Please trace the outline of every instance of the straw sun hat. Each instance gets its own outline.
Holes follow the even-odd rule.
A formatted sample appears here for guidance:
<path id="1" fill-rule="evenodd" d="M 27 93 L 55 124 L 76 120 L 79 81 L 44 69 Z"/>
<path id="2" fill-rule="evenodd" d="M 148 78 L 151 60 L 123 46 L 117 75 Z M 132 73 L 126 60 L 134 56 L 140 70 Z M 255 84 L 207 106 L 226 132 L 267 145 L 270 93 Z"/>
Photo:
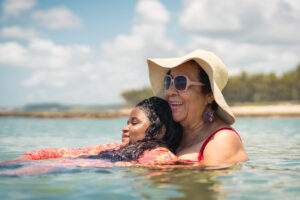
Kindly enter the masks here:
<path id="1" fill-rule="evenodd" d="M 147 59 L 148 64 L 150 81 L 152 89 L 155 95 L 159 97 L 164 98 L 164 78 L 167 72 L 171 69 L 189 61 L 193 60 L 198 63 L 201 67 L 207 74 L 209 78 L 211 87 L 215 100 L 219 107 L 216 113 L 223 121 L 229 124 L 233 124 L 235 122 L 235 118 L 230 108 L 226 102 L 221 91 L 225 87 L 228 80 L 228 74 L 226 66 L 223 63 L 214 53 L 208 51 L 202 50 L 196 50 L 181 57 L 171 58 Z"/>

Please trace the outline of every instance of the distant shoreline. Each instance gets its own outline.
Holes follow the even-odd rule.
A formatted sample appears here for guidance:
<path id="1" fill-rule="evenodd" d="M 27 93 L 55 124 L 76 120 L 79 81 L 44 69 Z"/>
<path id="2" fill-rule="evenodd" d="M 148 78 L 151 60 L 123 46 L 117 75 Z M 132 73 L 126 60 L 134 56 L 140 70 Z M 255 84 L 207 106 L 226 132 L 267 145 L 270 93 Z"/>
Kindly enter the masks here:
<path id="1" fill-rule="evenodd" d="M 64 112 L 51 111 L 33 112 L 8 112 L 0 111 L 0 117 L 18 117 L 39 118 L 112 118 L 125 117 L 129 116 L 130 110 L 132 109 L 123 109 L 119 110 L 107 111 L 102 111 L 76 112 L 72 111 Z"/>
<path id="2" fill-rule="evenodd" d="M 293 117 L 300 118 L 300 105 L 298 104 L 279 104 L 277 105 L 250 105 L 236 106 L 232 106 L 231 108 L 233 112 L 236 117 Z"/>
<path id="3" fill-rule="evenodd" d="M 300 105 L 294 104 L 282 104 L 278 105 L 252 105 L 232 106 L 231 108 L 233 112 L 236 117 L 291 117 L 300 118 Z M 43 118 L 112 118 L 125 117 L 129 116 L 131 109 L 121 109 L 119 110 L 104 111 L 86 112 L 54 112 L 50 111 L 44 112 L 18 112 L 0 111 L 0 117 L 20 117 Z"/>

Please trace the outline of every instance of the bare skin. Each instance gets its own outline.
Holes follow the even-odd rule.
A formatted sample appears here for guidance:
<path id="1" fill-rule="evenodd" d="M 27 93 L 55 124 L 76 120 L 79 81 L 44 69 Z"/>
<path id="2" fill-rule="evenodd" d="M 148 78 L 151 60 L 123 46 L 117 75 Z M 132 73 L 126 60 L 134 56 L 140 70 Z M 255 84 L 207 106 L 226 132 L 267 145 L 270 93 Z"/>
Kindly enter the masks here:
<path id="1" fill-rule="evenodd" d="M 129 145 L 129 144 L 137 142 L 138 140 L 142 140 L 145 136 L 145 132 L 148 127 L 149 127 L 150 123 L 150 122 L 146 114 L 139 107 L 135 107 L 131 112 L 126 126 L 122 129 L 122 142 L 119 148 L 123 148 Z M 156 138 L 158 139 L 162 139 L 165 134 L 166 131 L 164 125 L 161 131 Z"/>
<path id="2" fill-rule="evenodd" d="M 150 123 L 150 122 L 147 116 L 139 107 L 135 107 L 131 112 L 126 126 L 122 129 L 122 143 L 134 143 L 138 141 L 138 140 L 142 140 L 145 136 L 145 132 L 148 127 L 149 127 Z"/>
<path id="3" fill-rule="evenodd" d="M 139 107 L 135 107 L 131 112 L 126 126 L 122 130 L 122 143 L 118 149 L 123 148 L 129 145 L 145 138 L 145 133 L 150 124 L 150 121 L 144 111 Z M 58 168 L 51 166 L 44 165 L 38 166 L 26 166 L 19 169 L 10 170 L 8 171 L 0 172 L 0 175 L 30 175 L 48 173 L 55 171 Z M 0 162 L 1 165 L 10 164 L 15 164 L 20 163 L 31 162 L 30 158 L 26 158 L 25 156 L 20 156 L 22 157 L 12 160 Z M 127 162 L 117 162 L 115 166 L 130 166 L 134 164 Z M 161 131 L 156 138 L 162 139 L 166 131 L 164 126 Z M 76 162 L 73 163 L 76 165 Z"/>
<path id="4" fill-rule="evenodd" d="M 176 154 L 180 159 L 185 160 L 198 161 L 199 152 L 205 140 L 214 132 L 221 128 L 231 127 L 216 116 L 214 121 L 211 123 L 204 122 L 203 115 L 207 108 L 207 104 L 211 103 L 214 99 L 212 93 L 207 94 L 203 94 L 201 86 L 192 86 L 185 92 L 177 91 L 172 84 L 169 89 L 165 91 L 165 98 L 171 107 L 174 120 L 182 125 L 183 129 L 183 138 L 180 145 L 177 150 Z M 206 146 L 201 164 L 206 166 L 213 165 L 234 164 L 238 162 L 246 161 L 248 157 L 241 141 L 237 134 L 230 130 L 222 130 L 213 136 Z M 192 81 L 199 81 L 198 74 L 198 66 L 191 62 L 187 62 L 171 70 L 171 76 L 185 75 Z"/>
<path id="5" fill-rule="evenodd" d="M 122 142 L 118 148 L 115 149 L 120 149 L 125 147 L 140 140 L 144 139 L 146 129 L 150 126 L 150 122 L 147 116 L 143 110 L 139 107 L 135 107 L 131 112 L 127 122 L 127 124 L 122 130 Z M 18 158 L 12 160 L 4 161 L 0 162 L 0 164 L 14 164 L 19 162 L 30 161 L 31 159 L 32 158 L 23 155 Z M 163 127 L 161 132 L 157 137 L 157 139 L 162 139 L 166 132 L 165 127 Z"/>

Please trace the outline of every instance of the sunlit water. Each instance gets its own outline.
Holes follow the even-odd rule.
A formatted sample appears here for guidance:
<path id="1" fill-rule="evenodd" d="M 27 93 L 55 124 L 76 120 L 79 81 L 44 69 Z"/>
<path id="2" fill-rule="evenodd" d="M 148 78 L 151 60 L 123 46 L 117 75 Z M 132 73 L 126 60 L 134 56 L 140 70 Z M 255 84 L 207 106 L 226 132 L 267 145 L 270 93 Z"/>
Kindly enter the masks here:
<path id="1" fill-rule="evenodd" d="M 218 199 L 298 199 L 300 195 L 300 119 L 284 118 L 239 118 L 233 127 L 240 133 L 250 159 L 246 162 L 230 169 L 205 171 L 198 169 L 178 169 L 168 170 L 131 167 L 87 168 L 72 170 L 66 170 L 59 173 L 52 173 L 28 176 L 0 176 L 0 199 L 110 199 Z M 23 153 L 36 149 L 51 147 L 70 147 L 75 148 L 120 141 L 120 130 L 126 122 L 126 118 L 112 119 L 44 119 L 22 118 L 0 118 L 0 161 L 16 158 Z"/>

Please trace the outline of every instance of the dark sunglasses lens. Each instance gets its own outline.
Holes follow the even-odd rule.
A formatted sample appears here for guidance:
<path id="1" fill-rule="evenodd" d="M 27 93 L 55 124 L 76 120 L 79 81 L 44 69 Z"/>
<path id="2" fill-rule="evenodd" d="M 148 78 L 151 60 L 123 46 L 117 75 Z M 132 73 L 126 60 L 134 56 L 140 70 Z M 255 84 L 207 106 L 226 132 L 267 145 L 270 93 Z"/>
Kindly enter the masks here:
<path id="1" fill-rule="evenodd" d="M 167 76 L 166 76 L 164 80 L 164 89 L 167 90 L 168 90 L 171 84 L 171 78 Z"/>
<path id="2" fill-rule="evenodd" d="M 187 81 L 187 79 L 183 76 L 177 76 L 176 78 L 175 76 L 174 83 L 175 87 L 177 90 L 181 90 L 181 91 L 186 89 Z"/>

